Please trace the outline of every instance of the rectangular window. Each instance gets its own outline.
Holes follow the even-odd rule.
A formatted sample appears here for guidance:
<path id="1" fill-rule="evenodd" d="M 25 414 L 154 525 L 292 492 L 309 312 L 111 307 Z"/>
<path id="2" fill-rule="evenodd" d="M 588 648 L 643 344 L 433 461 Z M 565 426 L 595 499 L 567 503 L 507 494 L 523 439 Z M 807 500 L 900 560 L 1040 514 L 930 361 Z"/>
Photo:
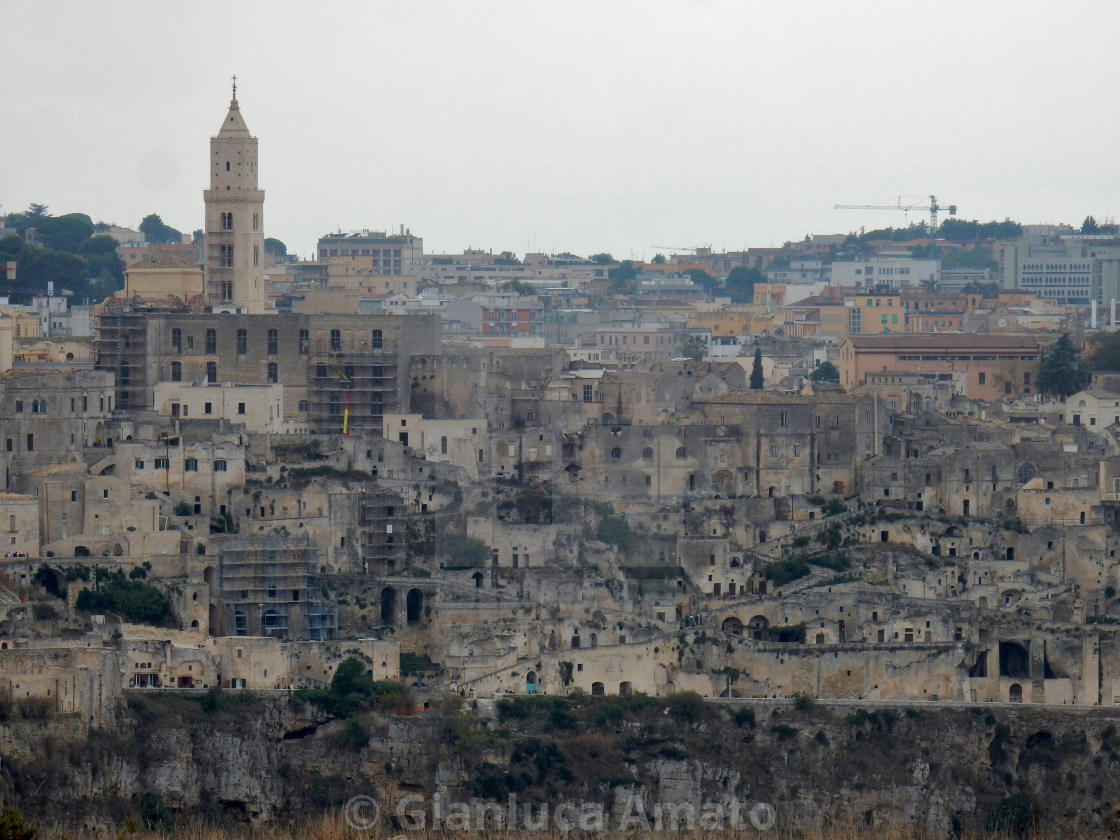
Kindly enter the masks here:
<path id="1" fill-rule="evenodd" d="M 213 468 L 214 472 L 227 472 L 227 461 L 220 459 L 214 461 Z"/>
<path id="2" fill-rule="evenodd" d="M 26 451 L 30 452 L 34 451 L 34 434 L 27 434 L 26 442 L 27 441 Z"/>
<path id="3" fill-rule="evenodd" d="M 446 436 L 441 436 L 441 454 L 448 454 L 448 440 Z"/>
<path id="4" fill-rule="evenodd" d="M 236 351 L 237 355 L 246 355 L 247 351 L 247 330 L 243 329 L 238 329 L 236 335 Z"/>
<path id="5" fill-rule="evenodd" d="M 182 352 L 182 330 L 179 328 L 173 328 L 171 332 L 171 346 L 174 351 L 178 352 Z"/>
<path id="6" fill-rule="evenodd" d="M 145 461 L 138 459 L 134 460 L 134 468 L 137 470 L 143 470 Z"/>
<path id="7" fill-rule="evenodd" d="M 582 390 L 583 402 L 588 403 L 593 402 L 593 385 L 584 385 Z"/>
<path id="8" fill-rule="evenodd" d="M 212 414 L 212 403 L 206 402 L 204 405 L 204 414 L 208 415 Z"/>
<path id="9" fill-rule="evenodd" d="M 238 403 L 238 409 L 237 413 L 240 415 L 246 414 L 246 403 Z"/>
<path id="10" fill-rule="evenodd" d="M 304 355 L 308 354 L 309 338 L 309 330 L 305 329 L 301 329 L 299 332 L 299 354 Z"/>
<path id="11" fill-rule="evenodd" d="M 978 385 L 986 385 L 986 372 L 978 372 Z"/>
<path id="12" fill-rule="evenodd" d="M 267 335 L 267 355 L 277 355 L 278 351 L 278 329 L 269 329 Z"/>
<path id="13" fill-rule="evenodd" d="M 169 469 L 169 459 L 165 457 L 158 457 L 154 459 L 154 468 L 158 470 L 159 469 Z"/>
<path id="14" fill-rule="evenodd" d="M 184 470 L 188 472 L 198 472 L 198 460 L 195 458 L 186 458 L 184 464 Z"/>
<path id="15" fill-rule="evenodd" d="M 205 353 L 209 355 L 213 355 L 217 352 L 216 329 L 211 328 L 206 330 L 205 335 Z"/>
<path id="16" fill-rule="evenodd" d="M 233 245 L 219 245 L 219 268 L 232 268 L 234 264 L 234 249 Z"/>

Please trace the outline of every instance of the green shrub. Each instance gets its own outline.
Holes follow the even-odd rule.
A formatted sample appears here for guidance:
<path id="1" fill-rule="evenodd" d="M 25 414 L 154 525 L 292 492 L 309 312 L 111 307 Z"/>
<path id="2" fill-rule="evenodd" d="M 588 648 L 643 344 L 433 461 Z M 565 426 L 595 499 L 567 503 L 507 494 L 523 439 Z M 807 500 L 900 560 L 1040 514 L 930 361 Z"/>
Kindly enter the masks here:
<path id="1" fill-rule="evenodd" d="M 37 836 L 37 829 L 27 824 L 20 812 L 14 809 L 8 809 L 0 813 L 0 840 L 34 840 Z"/>
<path id="2" fill-rule="evenodd" d="M 85 589 L 79 594 L 76 604 L 78 610 L 88 612 L 103 610 L 119 614 L 130 622 L 157 625 L 165 625 L 172 616 L 172 608 L 169 600 L 161 591 L 150 585 L 134 580 L 127 580 L 122 570 L 109 572 L 98 568 L 94 573 L 98 583 L 97 591 Z"/>
<path id="3" fill-rule="evenodd" d="M 793 694 L 794 708 L 800 711 L 807 711 L 813 709 L 815 705 L 815 699 L 811 696 L 800 692 Z"/>
<path id="4" fill-rule="evenodd" d="M 694 692 L 689 691 L 670 694 L 665 699 L 665 703 L 674 718 L 685 722 L 692 723 L 698 722 L 702 718 L 705 708 L 704 700 L 700 695 Z"/>
<path id="5" fill-rule="evenodd" d="M 755 712 L 753 707 L 744 706 L 736 709 L 732 717 L 734 723 L 741 728 L 745 726 L 754 727 L 755 723 Z"/>

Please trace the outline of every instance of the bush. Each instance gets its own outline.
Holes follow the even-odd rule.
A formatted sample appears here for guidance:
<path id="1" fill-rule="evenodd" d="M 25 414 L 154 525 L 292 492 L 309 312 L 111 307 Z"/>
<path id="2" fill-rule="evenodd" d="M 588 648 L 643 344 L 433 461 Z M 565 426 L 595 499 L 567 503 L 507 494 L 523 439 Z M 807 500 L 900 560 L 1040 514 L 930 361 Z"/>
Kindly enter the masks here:
<path id="1" fill-rule="evenodd" d="M 79 594 L 76 604 L 78 610 L 88 612 L 103 610 L 119 614 L 130 622 L 163 626 L 172 617 L 171 602 L 162 592 L 150 585 L 134 580 L 127 580 L 123 571 L 106 572 L 100 569 L 95 572 L 99 582 L 97 592 L 86 589 Z"/>
<path id="2" fill-rule="evenodd" d="M 794 708 L 800 711 L 807 711 L 813 709 L 815 705 L 815 700 L 812 696 L 802 693 L 795 693 L 793 696 Z"/>
<path id="3" fill-rule="evenodd" d="M 0 840 L 34 840 L 37 836 L 37 829 L 27 824 L 21 814 L 16 809 L 8 809 L 0 813 Z"/>
<path id="4" fill-rule="evenodd" d="M 356 751 L 362 750 L 369 742 L 369 733 L 360 718 L 356 715 L 350 715 L 346 719 L 342 729 L 336 736 L 335 740 L 338 745 Z"/>
<path id="5" fill-rule="evenodd" d="M 407 687 L 399 681 L 387 680 L 374 681 L 362 662 L 351 657 L 343 661 L 336 671 L 329 690 L 301 690 L 296 693 L 298 697 L 319 707 L 334 717 L 347 717 L 356 712 L 376 709 L 400 713 L 410 711 L 415 707 L 415 700 Z"/>
<path id="6" fill-rule="evenodd" d="M 599 541 L 613 545 L 623 551 L 628 551 L 633 545 L 635 541 L 635 535 L 629 523 L 623 516 L 609 515 L 601 518 L 594 537 Z"/>
<path id="7" fill-rule="evenodd" d="M 690 723 L 698 722 L 702 718 L 705 707 L 703 699 L 699 694 L 690 691 L 671 694 L 665 698 L 666 705 L 674 718 Z"/>
<path id="8" fill-rule="evenodd" d="M 733 720 L 737 727 L 741 728 L 745 726 L 754 727 L 755 723 L 755 710 L 751 707 L 744 706 L 737 709 L 732 716 Z"/>
<path id="9" fill-rule="evenodd" d="M 474 537 L 465 537 L 452 547 L 449 554 L 449 560 L 445 567 L 450 570 L 459 570 L 485 567 L 492 555 L 492 548 L 482 540 Z"/>

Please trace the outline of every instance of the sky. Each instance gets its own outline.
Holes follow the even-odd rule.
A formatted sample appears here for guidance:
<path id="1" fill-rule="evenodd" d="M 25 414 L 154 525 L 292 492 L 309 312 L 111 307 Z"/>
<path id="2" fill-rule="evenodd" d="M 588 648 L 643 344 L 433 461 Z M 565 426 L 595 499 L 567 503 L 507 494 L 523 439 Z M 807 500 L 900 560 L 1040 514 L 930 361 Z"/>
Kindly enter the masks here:
<path id="1" fill-rule="evenodd" d="M 1119 118 L 1112 91 L 1120 7 L 1114 0 L 941 0 L 535 0 L 266 0 L 143 0 L 3 0 L 3 93 L 0 97 L 0 213 L 22 210 L 33 202 L 134 228 L 150 212 L 186 233 L 202 227 L 209 137 L 221 128 L 236 73 L 241 111 L 259 144 L 266 233 L 309 258 L 320 235 L 335 231 L 410 229 L 431 253 L 490 250 L 596 253 L 639 259 L 702 245 L 722 250 L 775 246 L 813 234 L 843 233 L 926 220 L 924 212 L 834 210 L 836 204 L 918 203 L 931 193 L 966 219 L 1078 224 L 1090 213 L 1100 221 L 1120 216 Z"/>

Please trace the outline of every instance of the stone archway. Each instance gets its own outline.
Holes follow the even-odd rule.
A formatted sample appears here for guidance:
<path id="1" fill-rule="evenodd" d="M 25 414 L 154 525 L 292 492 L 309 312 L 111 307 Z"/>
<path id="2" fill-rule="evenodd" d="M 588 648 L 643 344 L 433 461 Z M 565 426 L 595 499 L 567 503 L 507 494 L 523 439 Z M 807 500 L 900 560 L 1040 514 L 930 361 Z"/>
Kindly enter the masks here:
<path id="1" fill-rule="evenodd" d="M 386 587 L 381 591 L 380 601 L 381 607 L 380 611 L 381 615 L 381 622 L 386 625 L 392 626 L 396 625 L 397 595 L 395 588 L 391 587 Z"/>
<path id="2" fill-rule="evenodd" d="M 421 621 L 423 613 L 423 593 L 418 589 L 414 588 L 408 591 L 406 598 L 406 621 L 410 624 L 416 624 Z"/>

